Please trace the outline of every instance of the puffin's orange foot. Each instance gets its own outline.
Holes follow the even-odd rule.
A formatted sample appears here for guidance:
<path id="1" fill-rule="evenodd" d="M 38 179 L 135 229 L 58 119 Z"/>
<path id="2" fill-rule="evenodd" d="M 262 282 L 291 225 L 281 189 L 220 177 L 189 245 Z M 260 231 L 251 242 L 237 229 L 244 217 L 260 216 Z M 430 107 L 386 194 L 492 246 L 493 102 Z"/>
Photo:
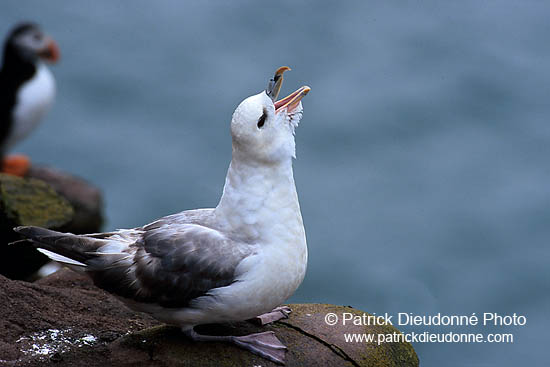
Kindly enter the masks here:
<path id="1" fill-rule="evenodd" d="M 11 155 L 3 159 L 2 164 L 2 172 L 13 175 L 22 177 L 26 175 L 30 167 L 30 160 L 27 156 L 23 155 Z"/>

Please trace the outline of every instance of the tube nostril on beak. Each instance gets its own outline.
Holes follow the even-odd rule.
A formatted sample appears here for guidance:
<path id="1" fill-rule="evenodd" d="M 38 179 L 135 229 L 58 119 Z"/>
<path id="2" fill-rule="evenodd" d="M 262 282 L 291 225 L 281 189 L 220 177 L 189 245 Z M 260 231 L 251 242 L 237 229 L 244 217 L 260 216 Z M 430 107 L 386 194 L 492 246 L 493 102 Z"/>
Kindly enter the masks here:
<path id="1" fill-rule="evenodd" d="M 266 89 L 266 94 L 271 98 L 273 102 L 275 102 L 279 94 L 282 85 L 283 79 L 283 75 L 285 71 L 291 70 L 290 68 L 286 66 L 281 66 L 283 67 L 278 68 L 274 75 L 274 77 L 270 79 L 268 83 L 268 87 Z"/>

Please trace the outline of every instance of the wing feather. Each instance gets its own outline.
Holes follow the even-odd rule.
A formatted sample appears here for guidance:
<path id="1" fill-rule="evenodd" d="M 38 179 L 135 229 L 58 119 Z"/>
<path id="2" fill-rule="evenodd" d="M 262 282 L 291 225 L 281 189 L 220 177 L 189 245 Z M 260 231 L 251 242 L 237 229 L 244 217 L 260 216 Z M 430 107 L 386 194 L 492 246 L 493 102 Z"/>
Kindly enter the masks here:
<path id="1" fill-rule="evenodd" d="M 151 227 L 143 232 L 136 242 L 127 249 L 132 252 L 132 256 L 98 256 L 89 262 L 87 268 L 97 285 L 111 292 L 134 301 L 146 303 L 157 303 L 165 307 L 185 307 L 195 298 L 205 295 L 212 289 L 229 285 L 235 280 L 235 270 L 240 262 L 254 251 L 254 246 L 233 241 L 218 231 L 197 224 L 165 223 L 164 225 Z"/>

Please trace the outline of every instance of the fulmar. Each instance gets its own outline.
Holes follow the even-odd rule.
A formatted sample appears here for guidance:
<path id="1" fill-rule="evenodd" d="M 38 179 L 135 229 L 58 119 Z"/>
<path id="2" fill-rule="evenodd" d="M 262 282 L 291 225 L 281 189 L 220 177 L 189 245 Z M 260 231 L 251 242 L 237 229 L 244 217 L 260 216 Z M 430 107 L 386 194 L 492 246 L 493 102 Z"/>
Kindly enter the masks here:
<path id="1" fill-rule="evenodd" d="M 306 237 L 293 175 L 292 161 L 295 156 L 295 130 L 302 116 L 302 99 L 311 89 L 303 86 L 285 98 L 277 100 L 286 67 L 280 67 L 269 81 L 266 90 L 245 99 L 234 111 L 231 122 L 232 156 L 219 205 L 212 209 L 190 210 L 167 216 L 141 227 L 97 234 L 77 235 L 32 226 L 16 227 L 16 231 L 29 240 L 42 252 L 54 260 L 91 277 L 97 286 L 117 296 L 131 309 L 147 313 L 162 322 L 178 326 L 187 336 L 196 341 L 213 341 L 230 342 L 275 362 L 284 363 L 286 348 L 271 331 L 242 336 L 215 336 L 198 334 L 194 329 L 195 325 L 246 320 L 257 317 L 268 322 L 284 317 L 289 309 L 278 307 L 294 293 L 304 278 L 307 262 Z"/>

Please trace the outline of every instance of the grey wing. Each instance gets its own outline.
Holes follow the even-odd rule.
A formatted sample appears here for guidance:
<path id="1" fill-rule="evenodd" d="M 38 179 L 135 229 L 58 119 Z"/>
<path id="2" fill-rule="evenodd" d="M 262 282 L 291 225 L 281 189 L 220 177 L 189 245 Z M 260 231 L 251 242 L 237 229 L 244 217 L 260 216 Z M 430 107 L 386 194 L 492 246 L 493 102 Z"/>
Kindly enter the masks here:
<path id="1" fill-rule="evenodd" d="M 106 254 L 96 256 L 87 262 L 87 270 L 97 285 L 115 294 L 139 302 L 160 304 L 165 307 L 186 307 L 192 299 L 208 294 L 208 290 L 229 285 L 235 280 L 235 271 L 239 263 L 246 257 L 253 253 L 254 248 L 250 245 L 233 241 L 218 231 L 196 224 L 178 224 L 166 224 L 156 227 L 145 228 L 134 244 L 128 246 L 128 255 L 123 256 Z"/>

